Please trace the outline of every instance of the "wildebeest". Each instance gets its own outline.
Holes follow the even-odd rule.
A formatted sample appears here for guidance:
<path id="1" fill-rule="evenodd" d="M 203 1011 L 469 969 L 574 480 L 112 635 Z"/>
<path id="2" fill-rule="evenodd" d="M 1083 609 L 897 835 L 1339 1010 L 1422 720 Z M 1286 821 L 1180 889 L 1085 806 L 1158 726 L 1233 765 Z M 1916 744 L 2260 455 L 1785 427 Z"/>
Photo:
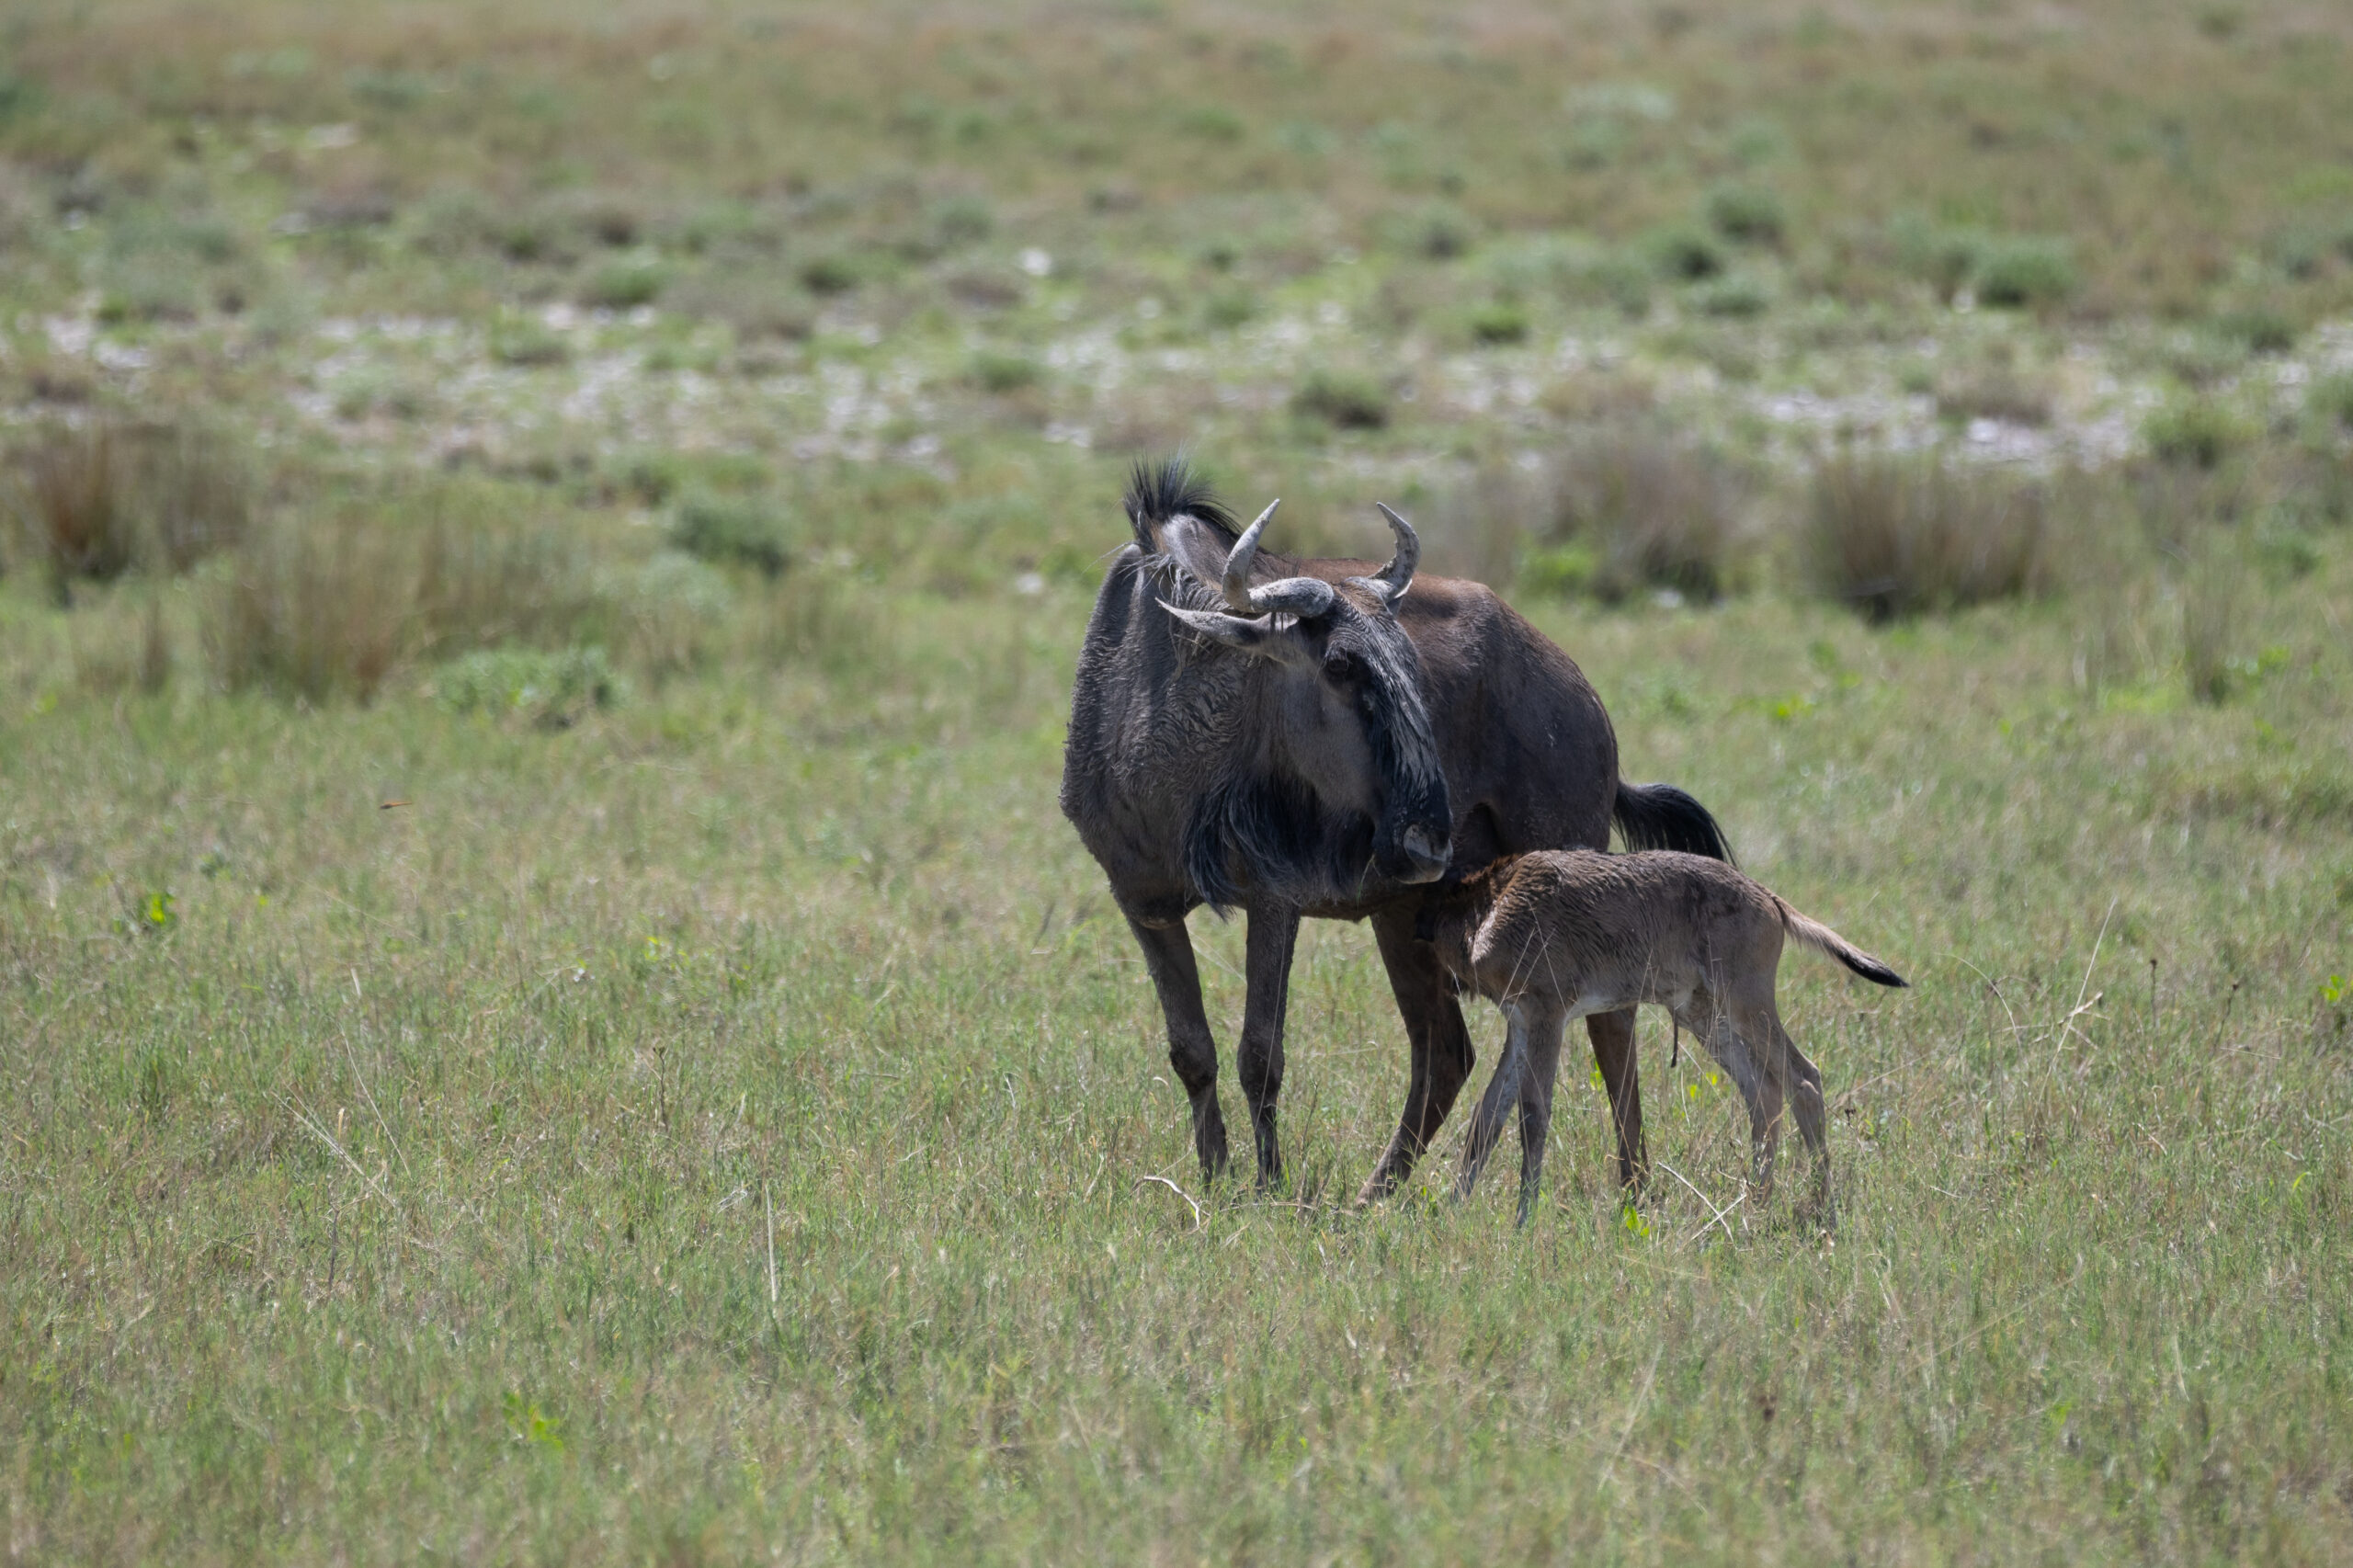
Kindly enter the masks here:
<path id="1" fill-rule="evenodd" d="M 1509 1026 L 1505 1052 L 1466 1131 L 1457 1194 L 1469 1195 L 1516 1101 L 1521 1115 L 1522 1159 L 1519 1218 L 1525 1222 L 1539 1188 L 1563 1028 L 1576 1017 L 1650 1004 L 1666 1007 L 1731 1075 L 1750 1111 L 1754 1190 L 1768 1193 L 1786 1096 L 1814 1162 L 1817 1211 L 1828 1217 L 1830 1192 L 1821 1074 L 1782 1028 L 1774 986 L 1785 936 L 1836 960 L 1858 975 L 1887 987 L 1906 984 L 1891 968 L 1723 862 L 1685 854 L 1572 851 L 1509 856 L 1426 898 L 1419 925 L 1459 984 L 1498 1004 Z"/>
<path id="2" fill-rule="evenodd" d="M 1267 515 L 1238 537 L 1232 517 L 1181 460 L 1137 467 L 1124 502 L 1134 538 L 1112 562 L 1093 610 L 1077 669 L 1060 803 L 1103 869 L 1142 949 L 1165 1017 L 1173 1068 L 1190 1099 L 1197 1151 L 1206 1173 L 1223 1168 L 1228 1142 L 1216 1093 L 1216 1056 L 1185 916 L 1200 904 L 1246 911 L 1247 991 L 1238 1059 L 1263 1182 L 1280 1175 L 1276 1121 L 1289 974 L 1302 915 L 1370 920 L 1411 1043 L 1411 1082 L 1397 1132 L 1359 1196 L 1379 1198 L 1403 1179 L 1442 1121 L 1473 1063 L 1472 1043 L 1431 946 L 1414 937 L 1416 890 L 1447 871 L 1530 848 L 1606 846 L 1613 818 L 1631 846 L 1729 857 L 1713 818 L 1680 790 L 1620 782 L 1614 733 L 1601 703 L 1575 665 L 1481 584 L 1415 575 L 1420 548 L 1411 526 L 1384 506 L 1397 546 L 1387 566 L 1354 560 L 1291 561 L 1258 548 Z M 1618 1119 L 1620 1179 L 1637 1180 L 1643 1144 L 1631 1009 L 1587 1021 Z"/>

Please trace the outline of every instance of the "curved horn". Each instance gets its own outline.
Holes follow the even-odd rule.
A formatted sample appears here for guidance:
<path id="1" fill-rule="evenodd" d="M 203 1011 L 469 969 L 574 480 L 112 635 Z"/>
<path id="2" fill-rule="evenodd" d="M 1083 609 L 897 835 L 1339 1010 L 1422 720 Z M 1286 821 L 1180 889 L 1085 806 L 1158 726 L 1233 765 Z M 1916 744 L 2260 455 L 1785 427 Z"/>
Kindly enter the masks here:
<path id="1" fill-rule="evenodd" d="M 1263 612 L 1254 602 L 1247 584 L 1262 532 L 1280 503 L 1277 497 L 1242 535 L 1230 551 L 1222 573 L 1222 592 L 1229 609 L 1235 614 L 1251 615 Z"/>
<path id="2" fill-rule="evenodd" d="M 1418 538 L 1411 525 L 1387 505 L 1376 503 L 1377 506 L 1388 521 L 1396 538 L 1396 549 L 1391 561 L 1376 577 L 1384 585 L 1386 596 L 1392 604 L 1402 598 L 1408 589 L 1418 562 L 1420 549 Z"/>
<path id="3" fill-rule="evenodd" d="M 1314 577 L 1295 576 L 1251 589 L 1248 597 L 1253 612 L 1259 614 L 1283 612 L 1308 619 L 1322 615 L 1330 609 L 1336 593 L 1330 584 Z"/>

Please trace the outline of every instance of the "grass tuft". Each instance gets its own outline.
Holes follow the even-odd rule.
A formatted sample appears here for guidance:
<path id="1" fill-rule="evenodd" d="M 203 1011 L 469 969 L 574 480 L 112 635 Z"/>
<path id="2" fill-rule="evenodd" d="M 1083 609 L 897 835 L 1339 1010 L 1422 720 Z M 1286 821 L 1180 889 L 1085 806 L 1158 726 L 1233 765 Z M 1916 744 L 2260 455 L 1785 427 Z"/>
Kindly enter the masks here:
<path id="1" fill-rule="evenodd" d="M 1291 393 L 1290 405 L 1294 411 L 1340 429 L 1371 430 L 1384 428 L 1391 420 L 1390 394 L 1384 386 L 1366 374 L 1320 368 L 1305 376 Z"/>
<path id="2" fill-rule="evenodd" d="M 1854 607 L 1873 622 L 2046 592 L 2052 585 L 2053 517 L 2043 483 L 1987 470 L 1964 467 L 1938 453 L 1919 457 L 1847 451 L 1822 463 L 1815 472 L 1807 518 L 1807 556 L 1812 576 L 1822 593 Z"/>

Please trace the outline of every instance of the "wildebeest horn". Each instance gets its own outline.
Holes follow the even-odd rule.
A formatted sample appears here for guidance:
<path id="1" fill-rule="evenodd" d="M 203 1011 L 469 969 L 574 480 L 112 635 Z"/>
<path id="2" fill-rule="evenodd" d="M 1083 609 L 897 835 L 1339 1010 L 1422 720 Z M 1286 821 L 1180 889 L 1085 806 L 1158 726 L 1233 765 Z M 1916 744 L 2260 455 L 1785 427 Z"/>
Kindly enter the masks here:
<path id="1" fill-rule="evenodd" d="M 1406 520 L 1384 504 L 1375 504 L 1388 521 L 1396 538 L 1396 548 L 1391 561 L 1376 577 L 1384 585 L 1387 598 L 1393 603 L 1404 597 L 1409 586 L 1417 565 L 1420 550 L 1417 535 Z"/>
<path id="2" fill-rule="evenodd" d="M 1302 617 L 1319 616 L 1329 609 L 1335 594 L 1330 585 L 1315 577 L 1297 576 L 1254 587 L 1248 582 L 1261 534 L 1279 504 L 1279 498 L 1268 506 L 1237 540 L 1229 554 L 1222 573 L 1222 593 L 1229 610 L 1238 616 L 1253 617 L 1282 612 Z"/>
<path id="3" fill-rule="evenodd" d="M 1262 532 L 1280 504 L 1278 497 L 1264 510 L 1237 540 L 1229 554 L 1223 569 L 1222 590 L 1229 610 L 1240 616 L 1262 613 L 1254 603 L 1249 589 L 1249 576 Z"/>

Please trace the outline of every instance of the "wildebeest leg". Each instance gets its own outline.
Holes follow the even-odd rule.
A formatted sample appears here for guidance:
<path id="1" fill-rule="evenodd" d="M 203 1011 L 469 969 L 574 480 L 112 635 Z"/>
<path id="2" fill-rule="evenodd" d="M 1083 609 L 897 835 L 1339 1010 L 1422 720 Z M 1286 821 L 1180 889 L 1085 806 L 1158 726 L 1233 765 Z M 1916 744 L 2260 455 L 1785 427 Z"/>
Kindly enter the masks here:
<path id="1" fill-rule="evenodd" d="M 1522 1168 L 1517 1222 L 1526 1225 L 1538 1198 L 1549 1136 L 1549 1125 L 1560 1053 L 1566 1019 L 1557 1016 L 1540 1017 L 1531 1022 L 1519 1074 L 1519 1104 L 1521 1115 Z"/>
<path id="2" fill-rule="evenodd" d="M 1760 1201 L 1770 1193 L 1773 1143 L 1777 1137 L 1782 1094 L 1766 1071 L 1765 1064 L 1712 995 L 1701 992 L 1676 1012 L 1677 1017 L 1732 1078 L 1749 1112 L 1751 1123 L 1752 1167 L 1751 1183 L 1755 1197 Z"/>
<path id="3" fill-rule="evenodd" d="M 1587 1015 L 1586 1022 L 1596 1059 L 1613 1113 L 1618 1137 L 1619 1180 L 1622 1187 L 1639 1189 L 1647 1178 L 1647 1156 L 1643 1138 L 1634 1008 Z"/>
<path id="4" fill-rule="evenodd" d="M 1358 1197 L 1360 1205 L 1384 1198 L 1404 1180 L 1445 1119 L 1474 1063 L 1476 1052 L 1433 945 L 1415 939 L 1415 909 L 1409 905 L 1375 914 L 1370 920 L 1410 1042 L 1410 1081 L 1398 1131 Z"/>
<path id="5" fill-rule="evenodd" d="M 1205 1176 L 1214 1177 L 1224 1170 L 1228 1158 L 1227 1136 L 1216 1093 L 1217 1051 L 1203 1009 L 1199 979 L 1188 930 L 1181 921 L 1165 926 L 1148 926 L 1131 918 L 1130 925 L 1141 946 L 1162 1006 L 1168 1033 L 1170 1063 L 1190 1100 L 1197 1153 Z"/>
<path id="6" fill-rule="evenodd" d="M 1267 1187 L 1280 1179 L 1281 1164 L 1277 1130 L 1277 1108 L 1284 1070 L 1283 1042 L 1289 982 L 1301 915 L 1295 910 L 1254 907 L 1247 915 L 1246 958 L 1247 987 L 1245 1016 L 1237 1055 L 1238 1074 L 1249 1108 L 1255 1135 L 1259 1185 Z"/>
<path id="7" fill-rule="evenodd" d="M 1526 1062 L 1527 1032 L 1525 1016 L 1517 1006 L 1504 1009 L 1507 1026 L 1506 1040 L 1487 1087 L 1475 1108 L 1465 1134 L 1456 1185 L 1457 1199 L 1468 1199 L 1503 1131 L 1511 1111 L 1519 1099 Z"/>
<path id="8" fill-rule="evenodd" d="M 1775 1006 L 1768 1001 L 1762 1009 L 1764 1024 L 1777 1042 L 1777 1052 L 1788 1064 L 1789 1096 L 1797 1125 L 1814 1165 L 1813 1218 L 1825 1226 L 1836 1225 L 1830 1160 L 1826 1144 L 1826 1120 L 1821 1073 L 1788 1035 Z"/>

